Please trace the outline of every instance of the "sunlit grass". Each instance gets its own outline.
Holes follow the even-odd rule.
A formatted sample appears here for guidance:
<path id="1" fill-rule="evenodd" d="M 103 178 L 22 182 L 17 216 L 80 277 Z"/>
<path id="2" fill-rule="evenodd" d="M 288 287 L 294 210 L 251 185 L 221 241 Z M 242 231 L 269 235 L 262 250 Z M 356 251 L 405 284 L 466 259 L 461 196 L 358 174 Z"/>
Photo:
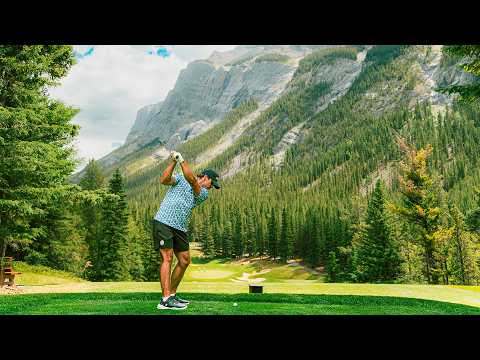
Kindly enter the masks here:
<path id="1" fill-rule="evenodd" d="M 394 315 L 405 314 L 409 315 L 428 314 L 480 314 L 480 309 L 463 305 L 416 299 L 366 296 L 309 295 L 275 294 L 222 294 L 200 293 L 183 293 L 191 302 L 185 311 L 157 310 L 156 306 L 159 300 L 159 293 L 94 293 L 72 294 L 36 294 L 0 297 L 0 308 L 2 314 L 54 315 L 73 315 L 77 314 L 100 315 L 129 315 L 133 314 L 154 315 L 176 314 L 181 315 L 276 315 L 280 314 L 291 315 L 323 315 L 328 314 L 367 315 Z"/>

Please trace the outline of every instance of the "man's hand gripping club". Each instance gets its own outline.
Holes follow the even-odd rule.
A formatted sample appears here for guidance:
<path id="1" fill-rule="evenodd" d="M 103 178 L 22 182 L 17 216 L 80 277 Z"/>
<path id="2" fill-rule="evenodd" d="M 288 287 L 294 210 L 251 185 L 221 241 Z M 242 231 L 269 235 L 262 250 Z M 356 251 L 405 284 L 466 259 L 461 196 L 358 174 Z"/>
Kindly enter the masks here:
<path id="1" fill-rule="evenodd" d="M 178 163 L 182 164 L 184 161 L 183 157 L 182 157 L 181 153 L 174 151 L 173 150 L 170 154 L 170 159 Z"/>

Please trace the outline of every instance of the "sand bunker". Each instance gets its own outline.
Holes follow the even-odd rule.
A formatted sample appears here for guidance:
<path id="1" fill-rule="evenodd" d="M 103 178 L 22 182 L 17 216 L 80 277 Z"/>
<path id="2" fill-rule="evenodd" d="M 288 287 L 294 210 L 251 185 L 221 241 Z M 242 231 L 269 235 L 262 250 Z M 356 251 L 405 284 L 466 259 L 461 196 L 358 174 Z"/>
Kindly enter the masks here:
<path id="1" fill-rule="evenodd" d="M 234 279 L 230 279 L 235 282 L 240 282 L 257 283 L 265 281 L 265 278 L 258 278 L 250 279 L 250 276 L 253 276 L 267 273 L 271 271 L 271 269 L 265 269 L 258 272 L 249 273 L 245 272 L 243 273 L 242 277 L 238 277 Z"/>

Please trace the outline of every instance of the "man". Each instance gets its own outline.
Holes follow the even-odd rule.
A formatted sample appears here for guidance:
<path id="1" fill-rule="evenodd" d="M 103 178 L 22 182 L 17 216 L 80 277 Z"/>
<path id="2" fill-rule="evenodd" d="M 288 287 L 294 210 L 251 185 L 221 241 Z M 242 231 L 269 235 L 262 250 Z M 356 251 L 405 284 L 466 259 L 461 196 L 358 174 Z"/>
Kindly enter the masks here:
<path id="1" fill-rule="evenodd" d="M 190 168 L 179 152 L 172 152 L 170 156 L 171 162 L 160 178 L 162 184 L 172 186 L 167 192 L 153 221 L 153 237 L 156 250 L 159 250 L 162 257 L 162 263 L 160 267 L 160 280 L 162 291 L 162 299 L 156 309 L 164 309 L 181 310 L 186 309 L 189 302 L 178 297 L 176 293 L 180 282 L 190 262 L 189 244 L 187 238 L 188 224 L 192 209 L 208 199 L 208 191 L 213 186 L 219 190 L 218 176 L 216 172 L 210 169 L 206 169 L 196 176 L 192 172 Z M 171 175 L 178 161 L 181 166 L 183 175 L 178 173 Z M 178 262 L 172 273 L 170 273 L 173 254 L 177 257 Z"/>

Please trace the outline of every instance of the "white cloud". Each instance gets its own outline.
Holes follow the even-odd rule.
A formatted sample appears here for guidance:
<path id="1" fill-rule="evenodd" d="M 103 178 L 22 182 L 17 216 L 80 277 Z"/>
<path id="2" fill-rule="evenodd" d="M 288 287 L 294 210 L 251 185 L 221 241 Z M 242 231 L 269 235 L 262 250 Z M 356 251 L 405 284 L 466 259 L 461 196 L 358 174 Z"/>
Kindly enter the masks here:
<path id="1" fill-rule="evenodd" d="M 79 157 L 98 159 L 112 151 L 112 143 L 124 142 L 127 135 L 135 120 L 137 111 L 144 106 L 162 101 L 173 87 L 180 71 L 191 61 L 208 57 L 214 50 L 223 51 L 233 49 L 235 45 L 220 45 L 195 46 L 186 45 L 176 46 L 161 45 L 135 46 L 125 45 L 97 45 L 90 56 L 79 58 L 59 87 L 50 89 L 51 96 L 80 109 L 73 122 L 82 126 L 77 142 Z M 167 57 L 149 55 L 147 50 L 164 46 L 172 54 Z M 94 45 L 74 46 L 75 51 L 83 53 Z"/>

